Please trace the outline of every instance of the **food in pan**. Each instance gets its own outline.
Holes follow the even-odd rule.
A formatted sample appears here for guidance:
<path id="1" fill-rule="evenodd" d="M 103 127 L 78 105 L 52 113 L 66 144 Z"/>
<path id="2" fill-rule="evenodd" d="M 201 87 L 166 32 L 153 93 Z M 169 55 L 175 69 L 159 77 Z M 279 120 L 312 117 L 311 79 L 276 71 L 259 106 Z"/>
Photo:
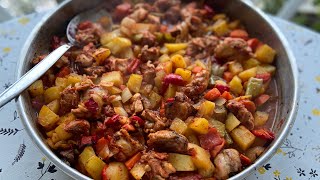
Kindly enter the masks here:
<path id="1" fill-rule="evenodd" d="M 269 85 L 273 80 L 276 68 L 273 64 L 276 54 L 272 47 L 256 38 L 250 36 L 239 20 L 230 18 L 226 15 L 215 11 L 207 5 L 197 3 L 183 4 L 178 1 L 158 0 L 153 3 L 119 4 L 112 13 L 113 26 L 111 33 L 104 30 L 105 23 L 110 23 L 110 19 L 103 18 L 95 22 L 84 21 L 79 24 L 75 38 L 83 47 L 75 47 L 70 50 L 40 79 L 29 88 L 33 106 L 38 112 L 38 123 L 46 138 L 47 143 L 58 156 L 77 170 L 95 179 L 179 179 L 183 178 L 198 179 L 206 178 L 225 179 L 239 172 L 251 164 L 260 156 L 275 137 L 268 127 L 268 122 L 275 114 L 265 106 L 272 106 L 272 94 Z M 54 36 L 51 45 L 52 50 L 67 42 L 65 37 Z M 47 55 L 40 55 L 32 61 L 35 65 Z"/>

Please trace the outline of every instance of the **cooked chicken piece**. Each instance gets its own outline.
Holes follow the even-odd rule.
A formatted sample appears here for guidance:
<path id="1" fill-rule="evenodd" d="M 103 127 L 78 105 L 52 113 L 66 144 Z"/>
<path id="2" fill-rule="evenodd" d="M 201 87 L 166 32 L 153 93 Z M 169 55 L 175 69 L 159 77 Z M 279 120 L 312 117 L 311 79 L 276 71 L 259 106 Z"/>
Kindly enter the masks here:
<path id="1" fill-rule="evenodd" d="M 80 96 L 76 88 L 72 87 L 67 87 L 61 92 L 60 107 L 60 112 L 61 114 L 65 114 L 71 111 L 71 109 L 73 109 L 77 107 L 80 101 Z"/>
<path id="2" fill-rule="evenodd" d="M 148 152 L 143 154 L 140 161 L 141 163 L 148 164 L 150 168 L 150 171 L 146 174 L 149 180 L 150 179 L 164 180 L 169 177 L 169 175 L 176 172 L 175 168 L 167 161 L 168 157 L 168 154 L 166 153 L 159 153 L 154 151 L 150 151 Z"/>
<path id="3" fill-rule="evenodd" d="M 219 44 L 215 50 L 215 56 L 216 58 L 221 60 L 224 62 L 236 60 L 240 61 L 249 59 L 252 53 L 252 51 L 247 42 L 242 39 L 238 38 L 233 38 L 227 37 L 229 38 L 225 38 L 222 43 Z"/>
<path id="4" fill-rule="evenodd" d="M 216 156 L 214 160 L 214 164 L 216 168 L 215 177 L 219 180 L 223 180 L 229 178 L 229 174 L 237 172 L 241 170 L 241 164 L 240 155 L 238 151 L 234 149 L 224 149 Z"/>
<path id="5" fill-rule="evenodd" d="M 251 112 L 247 110 L 243 104 L 237 101 L 233 100 L 230 101 L 229 100 L 226 106 L 229 110 L 230 111 L 239 119 L 242 124 L 246 126 L 249 130 L 252 130 L 254 127 L 254 118 Z"/>
<path id="6" fill-rule="evenodd" d="M 160 116 L 159 112 L 146 109 L 146 110 L 143 111 L 141 115 L 142 115 L 143 119 L 144 117 L 146 121 L 145 123 L 144 130 L 146 133 L 150 133 L 165 129 L 168 125 L 168 120 L 164 117 L 160 117 Z"/>
<path id="7" fill-rule="evenodd" d="M 64 128 L 65 131 L 70 133 L 76 136 L 83 135 L 88 135 L 89 133 L 90 127 L 90 123 L 86 120 L 81 119 L 77 119 L 77 120 L 72 121 L 67 124 L 66 125 Z"/>
<path id="8" fill-rule="evenodd" d="M 175 98 L 173 102 L 169 102 L 165 104 L 165 110 L 166 116 L 168 119 L 172 119 L 179 118 L 183 120 L 185 120 L 190 116 L 196 113 L 196 111 L 193 106 L 191 100 L 184 94 L 180 92 L 177 92 Z"/>
<path id="9" fill-rule="evenodd" d="M 184 87 L 181 88 L 181 91 L 191 99 L 193 100 L 199 98 L 199 94 L 200 95 L 206 90 L 208 86 L 210 73 L 206 70 L 202 70 L 202 71 L 196 74 L 193 78 L 191 82 Z"/>
<path id="10" fill-rule="evenodd" d="M 149 140 L 147 142 L 148 146 L 153 148 L 158 151 L 163 152 L 182 153 L 182 154 L 187 152 L 188 139 L 184 136 L 173 131 L 166 130 L 162 130 L 154 133 L 150 133 L 148 136 Z"/>

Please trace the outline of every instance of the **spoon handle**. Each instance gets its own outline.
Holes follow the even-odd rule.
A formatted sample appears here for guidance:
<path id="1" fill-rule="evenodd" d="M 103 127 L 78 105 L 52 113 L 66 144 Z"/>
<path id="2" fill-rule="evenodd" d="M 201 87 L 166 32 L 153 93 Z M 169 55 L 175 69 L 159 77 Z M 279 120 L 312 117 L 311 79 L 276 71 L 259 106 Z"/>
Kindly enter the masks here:
<path id="1" fill-rule="evenodd" d="M 40 78 L 43 74 L 55 64 L 55 62 L 59 60 L 62 56 L 71 46 L 66 44 L 61 46 L 48 55 L 48 56 L 41 61 L 24 75 L 7 89 L 2 93 L 0 95 L 0 108 L 16 97 L 18 96 L 34 82 Z"/>

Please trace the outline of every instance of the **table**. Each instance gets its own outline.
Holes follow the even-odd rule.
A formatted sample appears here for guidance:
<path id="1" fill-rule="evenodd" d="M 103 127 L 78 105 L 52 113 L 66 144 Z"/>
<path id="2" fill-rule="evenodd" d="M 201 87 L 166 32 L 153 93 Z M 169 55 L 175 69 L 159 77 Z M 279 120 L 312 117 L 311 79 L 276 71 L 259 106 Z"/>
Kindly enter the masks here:
<path id="1" fill-rule="evenodd" d="M 297 117 L 296 122 L 289 136 L 273 158 L 246 179 L 249 180 L 257 179 L 268 180 L 272 179 L 279 180 L 289 180 L 320 179 L 320 130 L 320 88 L 320 71 L 318 70 L 320 66 L 320 53 L 319 49 L 320 43 L 320 35 L 316 33 L 306 29 L 277 18 L 273 19 L 288 39 L 298 63 L 300 79 L 300 105 Z M 25 131 L 17 113 L 15 103 L 11 102 L 0 110 L 0 155 L 0 179 L 71 179 L 41 154 L 32 142 Z M 15 79 L 16 63 L 19 57 L 19 53 L 29 33 L 37 22 L 42 18 L 43 14 L 32 14 L 0 24 L 0 93 L 13 83 Z"/>

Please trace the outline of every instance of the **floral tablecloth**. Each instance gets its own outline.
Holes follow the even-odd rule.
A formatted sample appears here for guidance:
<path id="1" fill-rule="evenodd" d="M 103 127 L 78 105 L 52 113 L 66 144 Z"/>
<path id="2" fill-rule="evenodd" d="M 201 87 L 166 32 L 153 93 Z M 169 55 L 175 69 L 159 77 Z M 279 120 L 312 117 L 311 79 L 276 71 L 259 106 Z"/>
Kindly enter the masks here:
<path id="1" fill-rule="evenodd" d="M 268 180 L 272 179 L 279 180 L 289 180 L 320 179 L 320 91 L 320 35 L 316 33 L 276 18 L 273 18 L 288 39 L 298 62 L 300 81 L 300 88 L 301 92 L 300 105 L 297 117 L 296 122 L 289 136 L 273 158 L 246 179 L 248 180 L 259 179 Z M 21 122 L 17 113 L 15 104 L 13 101 L 0 110 L 0 179 L 71 179 L 54 165 L 54 164 L 44 157 L 31 141 L 26 132 Z M 8 87 L 15 81 L 16 64 L 20 54 L 20 51 L 27 37 L 37 22 L 42 18 L 43 14 L 34 14 L 0 24 L 0 93 Z"/>

